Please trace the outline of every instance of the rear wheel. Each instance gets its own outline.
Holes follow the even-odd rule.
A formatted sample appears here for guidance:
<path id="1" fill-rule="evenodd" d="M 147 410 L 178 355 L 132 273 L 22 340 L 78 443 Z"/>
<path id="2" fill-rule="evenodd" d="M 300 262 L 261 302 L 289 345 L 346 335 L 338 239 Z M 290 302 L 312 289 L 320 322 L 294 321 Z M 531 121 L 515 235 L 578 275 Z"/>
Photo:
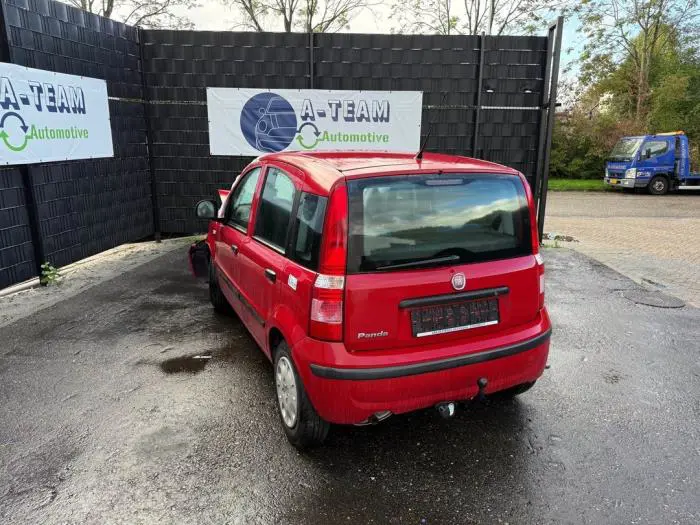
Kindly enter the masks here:
<path id="1" fill-rule="evenodd" d="M 525 393 L 529 390 L 535 385 L 536 381 L 532 381 L 534 382 L 529 382 L 520 384 L 505 390 L 499 391 L 489 396 L 493 399 L 498 400 L 510 400 L 521 394 Z"/>
<path id="2" fill-rule="evenodd" d="M 210 301 L 217 313 L 228 314 L 232 313 L 232 308 L 223 294 L 218 284 L 216 273 L 213 263 L 210 258 L 209 265 L 209 273 L 208 277 L 209 285 L 209 295 Z"/>
<path id="3" fill-rule="evenodd" d="M 667 193 L 669 189 L 669 183 L 667 178 L 663 176 L 658 175 L 653 177 L 649 184 L 648 189 L 649 193 L 653 195 L 663 195 Z"/>
<path id="4" fill-rule="evenodd" d="M 277 347 L 274 360 L 275 382 L 280 418 L 286 435 L 291 444 L 300 449 L 309 448 L 321 445 L 324 441 L 331 426 L 318 415 L 308 398 L 301 380 L 297 373 L 286 342 L 282 341 Z"/>

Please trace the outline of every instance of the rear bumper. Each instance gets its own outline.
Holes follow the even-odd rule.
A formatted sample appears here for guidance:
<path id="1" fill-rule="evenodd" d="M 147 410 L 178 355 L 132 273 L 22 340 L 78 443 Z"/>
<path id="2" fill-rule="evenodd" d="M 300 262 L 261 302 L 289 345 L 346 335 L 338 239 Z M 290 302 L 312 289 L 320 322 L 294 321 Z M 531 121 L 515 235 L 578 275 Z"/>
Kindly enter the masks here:
<path id="1" fill-rule="evenodd" d="M 540 321 L 519 333 L 493 339 L 509 342 L 493 345 L 488 348 L 470 349 L 470 345 L 463 345 L 461 355 L 453 355 L 455 347 L 445 348 L 446 357 L 396 365 L 396 359 L 387 356 L 383 365 L 373 358 L 371 366 L 363 366 L 364 356 L 357 352 L 350 361 L 357 361 L 357 366 L 346 366 L 348 353 L 338 344 L 306 339 L 294 346 L 293 355 L 312 404 L 323 419 L 333 423 L 350 424 L 363 422 L 374 413 L 388 410 L 395 414 L 426 408 L 440 402 L 472 399 L 478 392 L 477 380 L 484 377 L 489 381 L 485 393 L 491 393 L 524 383 L 534 381 L 541 376 L 547 360 L 551 327 L 547 314 L 544 310 Z M 345 352 L 339 360 L 344 366 L 332 366 L 332 355 L 336 352 Z"/>

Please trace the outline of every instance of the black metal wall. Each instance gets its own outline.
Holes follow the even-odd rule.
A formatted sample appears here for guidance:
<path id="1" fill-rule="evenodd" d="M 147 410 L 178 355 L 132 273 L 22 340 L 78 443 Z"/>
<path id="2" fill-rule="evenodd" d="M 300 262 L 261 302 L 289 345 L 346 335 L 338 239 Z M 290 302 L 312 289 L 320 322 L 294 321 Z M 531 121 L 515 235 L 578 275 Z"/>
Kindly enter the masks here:
<path id="1" fill-rule="evenodd" d="M 103 79 L 107 81 L 115 158 L 32 165 L 10 170 L 11 176 L 7 179 L 7 171 L 0 172 L 0 188 L 11 186 L 10 190 L 0 189 L 0 207 L 8 206 L 6 195 L 11 195 L 11 220 L 23 226 L 12 228 L 6 235 L 6 221 L 1 219 L 2 244 L 0 266 L 0 288 L 36 275 L 36 264 L 46 261 L 61 266 L 124 243 L 150 236 L 154 231 L 144 113 L 142 81 L 140 70 L 138 33 L 135 28 L 94 15 L 51 0 L 2 0 L 4 38 L 9 61 L 28 67 Z M 27 250 L 28 215 L 35 214 L 41 253 L 45 261 L 36 261 L 31 246 Z M 22 187 L 20 178 L 15 172 L 27 171 L 29 187 Z M 28 190 L 32 192 L 34 210 L 26 207 Z M 20 192 L 21 200 L 13 197 Z"/>
<path id="2" fill-rule="evenodd" d="M 421 131 L 425 134 L 433 123 L 427 150 L 475 156 L 508 165 L 520 170 L 533 182 L 535 175 L 548 39 L 544 37 L 322 34 L 168 31 L 153 30 L 142 32 L 145 79 L 153 129 L 153 158 L 162 231 L 185 233 L 204 230 L 205 225 L 195 219 L 191 211 L 193 203 L 212 194 L 217 188 L 229 186 L 235 176 L 251 159 L 243 157 L 213 157 L 209 155 L 206 87 L 239 87 L 297 89 L 380 90 L 413 90 L 425 92 Z"/>
<path id="3" fill-rule="evenodd" d="M 58 267 L 126 242 L 162 233 L 193 233 L 203 231 L 206 225 L 194 218 L 192 207 L 199 199 L 210 197 L 217 188 L 227 187 L 251 158 L 210 156 L 205 87 L 238 87 L 290 89 L 417 90 L 425 92 L 422 113 L 423 135 L 432 127 L 428 150 L 475 156 L 512 166 L 526 174 L 533 185 L 546 163 L 545 145 L 548 89 L 557 82 L 550 69 L 553 53 L 552 28 L 548 37 L 503 37 L 213 32 L 139 30 L 50 0 L 0 0 L 0 60 L 35 68 L 103 79 L 107 81 L 115 158 L 0 168 L 0 288 L 38 274 L 38 265 L 47 260 Z"/>

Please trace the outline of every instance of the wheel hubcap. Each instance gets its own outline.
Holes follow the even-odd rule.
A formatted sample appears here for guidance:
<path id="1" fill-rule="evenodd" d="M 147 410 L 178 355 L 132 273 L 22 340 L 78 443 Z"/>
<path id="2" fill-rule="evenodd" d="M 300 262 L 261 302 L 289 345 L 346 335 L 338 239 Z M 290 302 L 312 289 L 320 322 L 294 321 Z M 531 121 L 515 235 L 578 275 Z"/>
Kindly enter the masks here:
<path id="1" fill-rule="evenodd" d="M 657 181 L 654 186 L 655 190 L 658 191 L 662 191 L 664 187 L 664 183 L 661 181 Z"/>
<path id="2" fill-rule="evenodd" d="M 276 387 L 279 405 L 283 420 L 286 426 L 290 428 L 295 425 L 297 418 L 297 392 L 295 376 L 291 363 L 287 357 L 284 356 L 279 359 L 276 369 Z"/>

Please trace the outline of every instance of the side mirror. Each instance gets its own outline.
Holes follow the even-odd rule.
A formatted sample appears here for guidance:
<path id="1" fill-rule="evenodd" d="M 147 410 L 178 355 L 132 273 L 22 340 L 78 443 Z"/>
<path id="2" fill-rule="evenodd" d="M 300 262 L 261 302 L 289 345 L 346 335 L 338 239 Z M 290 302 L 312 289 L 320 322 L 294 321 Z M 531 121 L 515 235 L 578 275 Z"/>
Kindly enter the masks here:
<path id="1" fill-rule="evenodd" d="M 202 200 L 197 203 L 195 208 L 195 212 L 197 217 L 201 219 L 215 219 L 217 216 L 217 212 L 218 208 L 214 202 L 210 200 Z"/>
<path id="2" fill-rule="evenodd" d="M 651 153 L 651 149 L 649 148 L 647 148 L 645 152 L 645 158 L 648 159 L 652 156 Z"/>

